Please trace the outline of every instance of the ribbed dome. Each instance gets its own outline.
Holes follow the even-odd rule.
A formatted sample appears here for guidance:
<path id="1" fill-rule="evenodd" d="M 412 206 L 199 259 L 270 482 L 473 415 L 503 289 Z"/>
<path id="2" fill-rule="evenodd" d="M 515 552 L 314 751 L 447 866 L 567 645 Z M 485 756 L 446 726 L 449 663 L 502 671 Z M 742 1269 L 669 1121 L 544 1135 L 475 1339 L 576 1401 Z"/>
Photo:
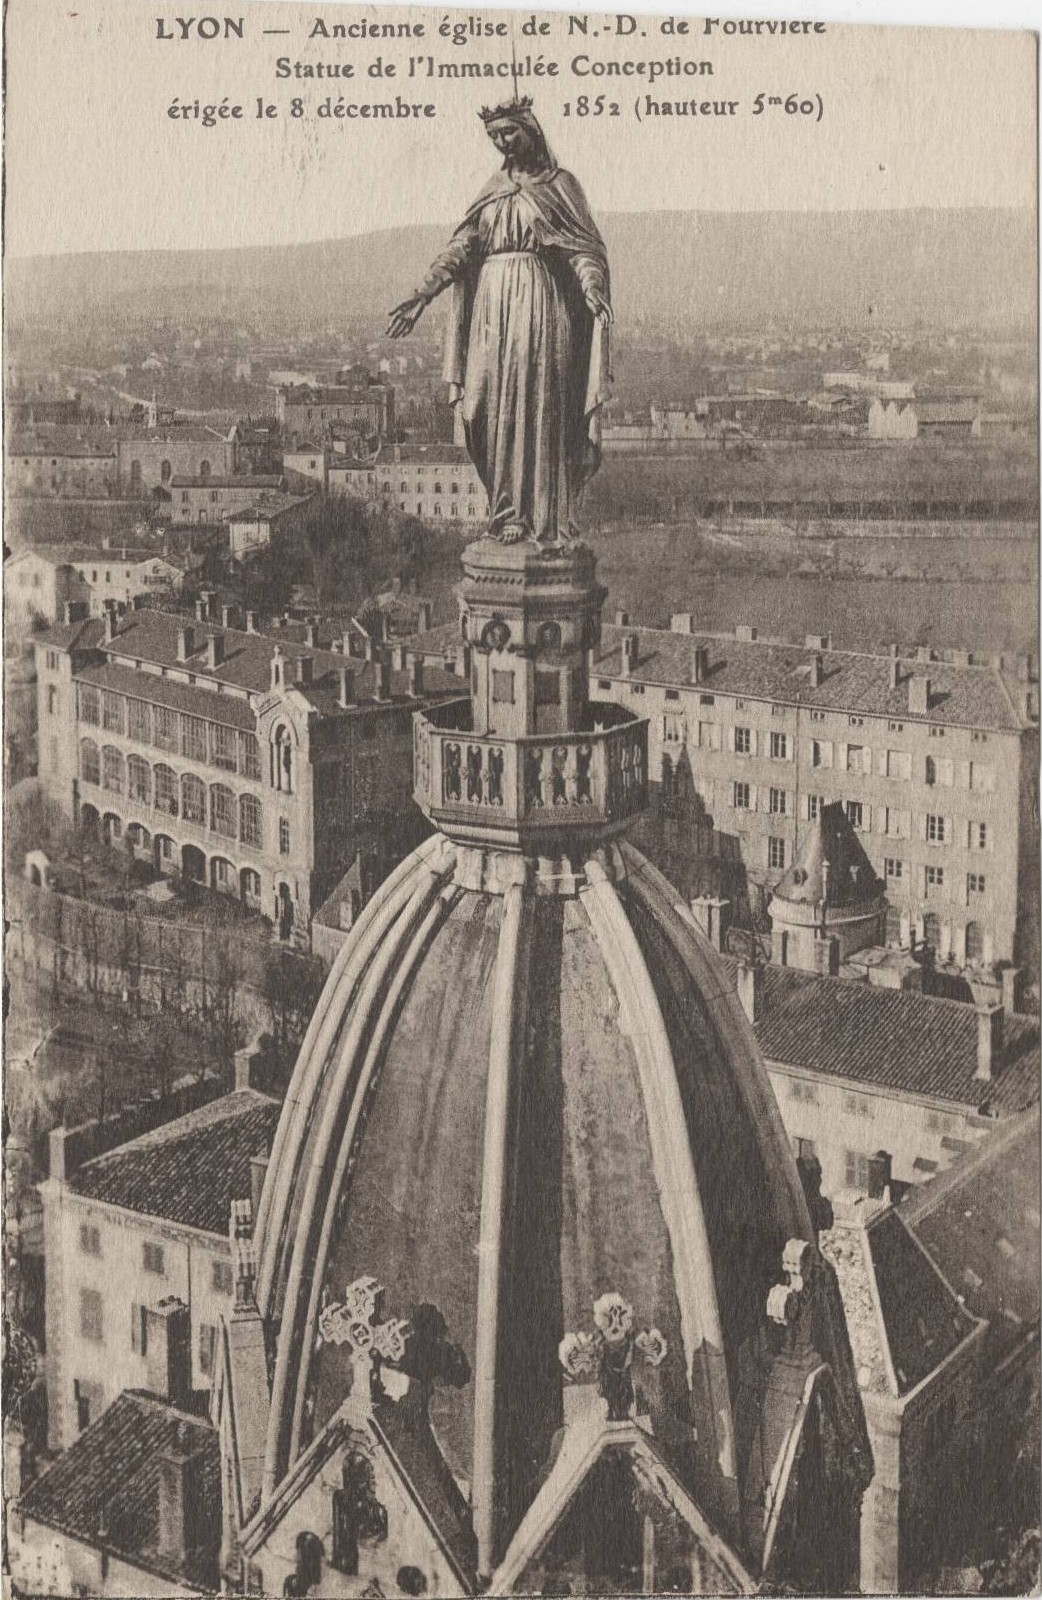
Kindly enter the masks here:
<path id="1" fill-rule="evenodd" d="M 358 1277 L 374 1275 L 398 1309 L 433 1302 L 467 1356 L 473 1376 L 462 1388 L 433 1391 L 433 1433 L 496 1559 L 533 1500 L 562 1422 L 564 1381 L 557 1351 L 564 1333 L 589 1328 L 594 1300 L 616 1290 L 667 1340 L 666 1358 L 639 1378 L 653 1432 L 716 1525 L 755 1563 L 757 1535 L 742 1506 L 763 1502 L 764 1307 L 788 1238 L 813 1238 L 805 1200 L 755 1044 L 714 954 L 663 877 L 630 845 L 610 846 L 562 877 L 550 865 L 459 847 L 436 835 L 387 880 L 339 955 L 303 1047 L 276 1140 L 257 1229 L 260 1313 L 279 1328 L 266 1465 L 268 1494 L 344 1398 L 352 1378 L 348 1351 L 317 1339 L 319 1309 Z"/>

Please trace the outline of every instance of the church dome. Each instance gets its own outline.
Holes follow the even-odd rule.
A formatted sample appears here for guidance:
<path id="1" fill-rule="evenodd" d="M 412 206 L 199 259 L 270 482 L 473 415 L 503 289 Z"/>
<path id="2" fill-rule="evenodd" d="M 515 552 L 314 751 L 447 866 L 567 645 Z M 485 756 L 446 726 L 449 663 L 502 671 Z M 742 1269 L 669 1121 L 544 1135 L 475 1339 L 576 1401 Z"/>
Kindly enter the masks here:
<path id="1" fill-rule="evenodd" d="M 445 1383 L 424 1383 L 424 1460 L 436 1459 L 440 1501 L 464 1510 L 474 1588 L 522 1567 L 516 1549 L 565 1466 L 573 1382 L 613 1319 L 626 1330 L 621 1391 L 601 1369 L 609 1429 L 631 1430 L 633 1450 L 655 1447 L 654 1477 L 691 1499 L 747 1575 L 765 1571 L 796 1447 L 790 1437 L 809 1375 L 827 1365 L 843 1436 L 861 1441 L 855 1388 L 838 1303 L 823 1267 L 813 1311 L 813 1361 L 793 1345 L 791 1307 L 804 1301 L 792 1243 L 813 1251 L 814 1233 L 802 1187 L 754 1039 L 720 962 L 669 882 L 622 836 L 624 817 L 644 792 L 646 725 L 618 713 L 595 725 L 584 712 L 589 619 L 568 636 L 568 595 L 551 634 L 530 571 L 516 618 L 504 602 L 474 670 L 471 706 L 417 721 L 417 794 L 442 827 L 395 871 L 368 904 L 337 957 L 302 1047 L 275 1140 L 256 1223 L 258 1308 L 273 1351 L 262 1499 L 270 1498 L 338 1412 L 355 1381 L 351 1343 L 328 1336 L 349 1286 L 373 1284 L 400 1315 L 439 1327 L 453 1356 Z M 480 675 L 502 674 L 512 649 L 512 669 L 578 674 L 568 727 L 531 727 L 534 696 L 513 683 L 508 708 L 528 705 L 529 731 L 490 728 Z M 560 803 L 525 780 L 531 743 L 544 740 L 546 783 L 563 773 Z M 543 630 L 544 651 L 518 652 L 511 628 Z M 472 571 L 465 607 L 472 639 L 482 577 Z M 611 754 L 621 728 L 632 755 Z M 445 755 L 445 740 L 460 741 L 460 761 Z M 576 768 L 576 740 L 594 754 Z M 482 783 L 455 783 L 470 765 Z M 489 805 L 488 772 L 500 781 Z"/>

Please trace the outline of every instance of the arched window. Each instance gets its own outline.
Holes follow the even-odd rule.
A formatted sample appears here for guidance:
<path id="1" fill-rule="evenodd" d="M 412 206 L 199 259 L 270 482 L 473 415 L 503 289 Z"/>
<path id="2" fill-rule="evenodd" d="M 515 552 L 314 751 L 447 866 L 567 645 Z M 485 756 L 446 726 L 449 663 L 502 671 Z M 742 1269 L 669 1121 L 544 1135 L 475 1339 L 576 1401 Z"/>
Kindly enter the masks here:
<path id="1" fill-rule="evenodd" d="M 100 785 L 101 778 L 100 757 L 98 747 L 94 741 L 85 737 L 81 740 L 80 751 L 80 773 L 82 781 L 95 785 Z"/>
<path id="2" fill-rule="evenodd" d="M 262 817 L 261 804 L 258 798 L 251 794 L 243 794 L 239 800 L 239 836 L 243 844 L 258 849 L 262 847 Z"/>
<path id="3" fill-rule="evenodd" d="M 114 747 L 106 746 L 102 752 L 102 786 L 109 791 L 120 795 L 124 792 L 125 776 L 125 766 L 124 759 L 120 751 Z"/>
<path id="4" fill-rule="evenodd" d="M 253 906 L 259 905 L 261 897 L 261 880 L 260 875 L 256 870 L 249 868 L 243 868 L 240 874 L 240 891 L 242 900 L 248 905 Z"/>
<path id="5" fill-rule="evenodd" d="M 161 464 L 160 471 L 161 481 L 164 485 L 169 482 L 172 475 L 172 466 L 169 460 L 164 459 Z"/>
<path id="6" fill-rule="evenodd" d="M 204 459 L 200 462 L 199 469 L 199 477 L 204 480 L 209 479 L 211 472 L 211 464 L 209 460 Z"/>
<path id="7" fill-rule="evenodd" d="M 212 831 L 234 839 L 237 834 L 237 822 L 235 797 L 230 789 L 221 784 L 213 784 L 210 789 L 210 826 Z"/>
<path id="8" fill-rule="evenodd" d="M 272 785 L 277 791 L 288 793 L 293 792 L 293 749 L 288 728 L 281 723 L 274 731 L 272 746 Z"/>
<path id="9" fill-rule="evenodd" d="M 151 799 L 151 770 L 148 762 L 139 756 L 132 754 L 127 758 L 127 769 L 128 797 L 148 805 Z"/>
<path id="10" fill-rule="evenodd" d="M 186 821 L 204 825 L 206 820 L 206 790 L 203 781 L 194 775 L 185 773 L 181 780 L 181 797 L 182 815 Z"/>
<path id="11" fill-rule="evenodd" d="M 937 769 L 935 759 L 931 756 L 927 756 L 925 763 L 925 780 L 928 785 L 935 785 L 937 781 Z"/>
<path id="12" fill-rule="evenodd" d="M 238 885 L 238 875 L 232 863 L 225 858 L 215 856 L 211 862 L 211 886 L 215 891 L 227 894 L 236 894 Z"/>
<path id="13" fill-rule="evenodd" d="M 176 817 L 179 811 L 178 796 L 178 780 L 174 771 L 161 762 L 154 767 L 154 802 L 156 809 Z"/>

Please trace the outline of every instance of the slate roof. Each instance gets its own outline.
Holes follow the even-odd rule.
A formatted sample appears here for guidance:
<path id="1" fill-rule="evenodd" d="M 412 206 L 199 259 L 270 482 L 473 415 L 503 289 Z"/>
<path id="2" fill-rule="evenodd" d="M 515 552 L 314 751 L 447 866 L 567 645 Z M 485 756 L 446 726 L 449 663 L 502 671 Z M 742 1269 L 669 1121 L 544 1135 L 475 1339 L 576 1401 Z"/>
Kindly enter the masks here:
<path id="1" fill-rule="evenodd" d="M 250 1194 L 250 1157 L 269 1149 L 281 1109 L 278 1102 L 253 1090 L 238 1090 L 81 1165 L 73 1172 L 68 1185 L 74 1193 L 144 1215 L 160 1218 L 225 1238 L 231 1201 Z"/>
<path id="2" fill-rule="evenodd" d="M 110 663 L 82 668 L 76 675 L 77 681 L 90 684 L 154 704 L 162 705 L 221 724 L 253 732 L 256 728 L 256 713 L 250 701 L 175 681 Z"/>
<path id="3" fill-rule="evenodd" d="M 629 676 L 631 681 L 668 686 L 692 687 L 693 649 L 701 644 L 707 652 L 707 670 L 699 690 L 757 700 L 850 712 L 909 722 L 959 725 L 997 730 L 1018 730 L 1025 725 L 1001 673 L 987 666 L 958 667 L 937 660 L 924 663 L 901 658 L 900 684 L 894 690 L 889 687 L 890 658 L 847 651 L 815 651 L 799 645 L 608 625 L 592 667 L 593 677 L 622 678 L 621 642 L 624 634 L 638 634 L 638 661 Z M 930 679 L 930 697 L 926 715 L 909 713 L 909 678 L 917 675 Z M 810 684 L 810 665 L 815 654 L 822 657 L 822 672 L 819 687 Z"/>
<path id="4" fill-rule="evenodd" d="M 202 1453 L 203 1505 L 219 1508 L 221 1491 L 220 1456 L 217 1432 L 206 1422 L 143 1393 L 126 1390 L 23 1495 L 18 1505 L 26 1517 L 87 1543 L 100 1544 L 140 1567 L 180 1584 L 186 1582 L 202 1590 L 217 1590 L 220 1514 L 213 1517 L 213 1535 L 208 1547 L 190 1554 L 183 1565 L 158 1552 L 158 1505 L 159 1457 L 177 1442 L 191 1453 Z"/>
<path id="5" fill-rule="evenodd" d="M 896 1209 L 973 1314 L 989 1320 L 989 1340 L 997 1353 L 1016 1343 L 1039 1324 L 1040 1181 L 1039 1110 L 1037 1106 L 1005 1124 L 953 1163 L 944 1173 L 912 1190 Z"/>
<path id="6" fill-rule="evenodd" d="M 1039 1024 L 1036 1018 L 1020 1014 L 1006 1015 L 1004 1045 L 993 1081 L 976 1080 L 978 1014 L 973 1004 L 802 972 L 770 965 L 765 970 L 763 1013 L 754 1030 L 763 1056 L 770 1062 L 977 1109 L 987 1106 L 993 1114 L 1010 1115 L 1039 1101 Z M 735 973 L 735 959 L 724 956 L 725 964 Z"/>
<path id="7" fill-rule="evenodd" d="M 33 637 L 33 643 L 66 651 L 95 649 L 104 636 L 104 620 L 93 618 L 71 623 L 56 623 Z"/>
<path id="8" fill-rule="evenodd" d="M 249 475 L 240 475 L 211 475 L 207 477 L 173 476 L 169 485 L 170 489 L 185 488 L 212 489 L 268 489 L 277 490 L 283 481 L 280 474 L 267 474 Z"/>

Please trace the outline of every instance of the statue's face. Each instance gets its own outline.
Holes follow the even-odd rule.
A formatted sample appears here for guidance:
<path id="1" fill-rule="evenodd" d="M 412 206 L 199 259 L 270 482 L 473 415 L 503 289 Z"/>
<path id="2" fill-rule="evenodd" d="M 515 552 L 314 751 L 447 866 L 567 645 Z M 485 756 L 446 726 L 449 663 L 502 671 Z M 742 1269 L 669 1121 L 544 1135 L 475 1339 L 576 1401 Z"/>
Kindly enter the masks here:
<path id="1" fill-rule="evenodd" d="M 505 159 L 512 164 L 523 159 L 527 155 L 530 141 L 526 130 L 518 123 L 506 119 L 489 124 L 488 135 L 496 148 Z"/>

